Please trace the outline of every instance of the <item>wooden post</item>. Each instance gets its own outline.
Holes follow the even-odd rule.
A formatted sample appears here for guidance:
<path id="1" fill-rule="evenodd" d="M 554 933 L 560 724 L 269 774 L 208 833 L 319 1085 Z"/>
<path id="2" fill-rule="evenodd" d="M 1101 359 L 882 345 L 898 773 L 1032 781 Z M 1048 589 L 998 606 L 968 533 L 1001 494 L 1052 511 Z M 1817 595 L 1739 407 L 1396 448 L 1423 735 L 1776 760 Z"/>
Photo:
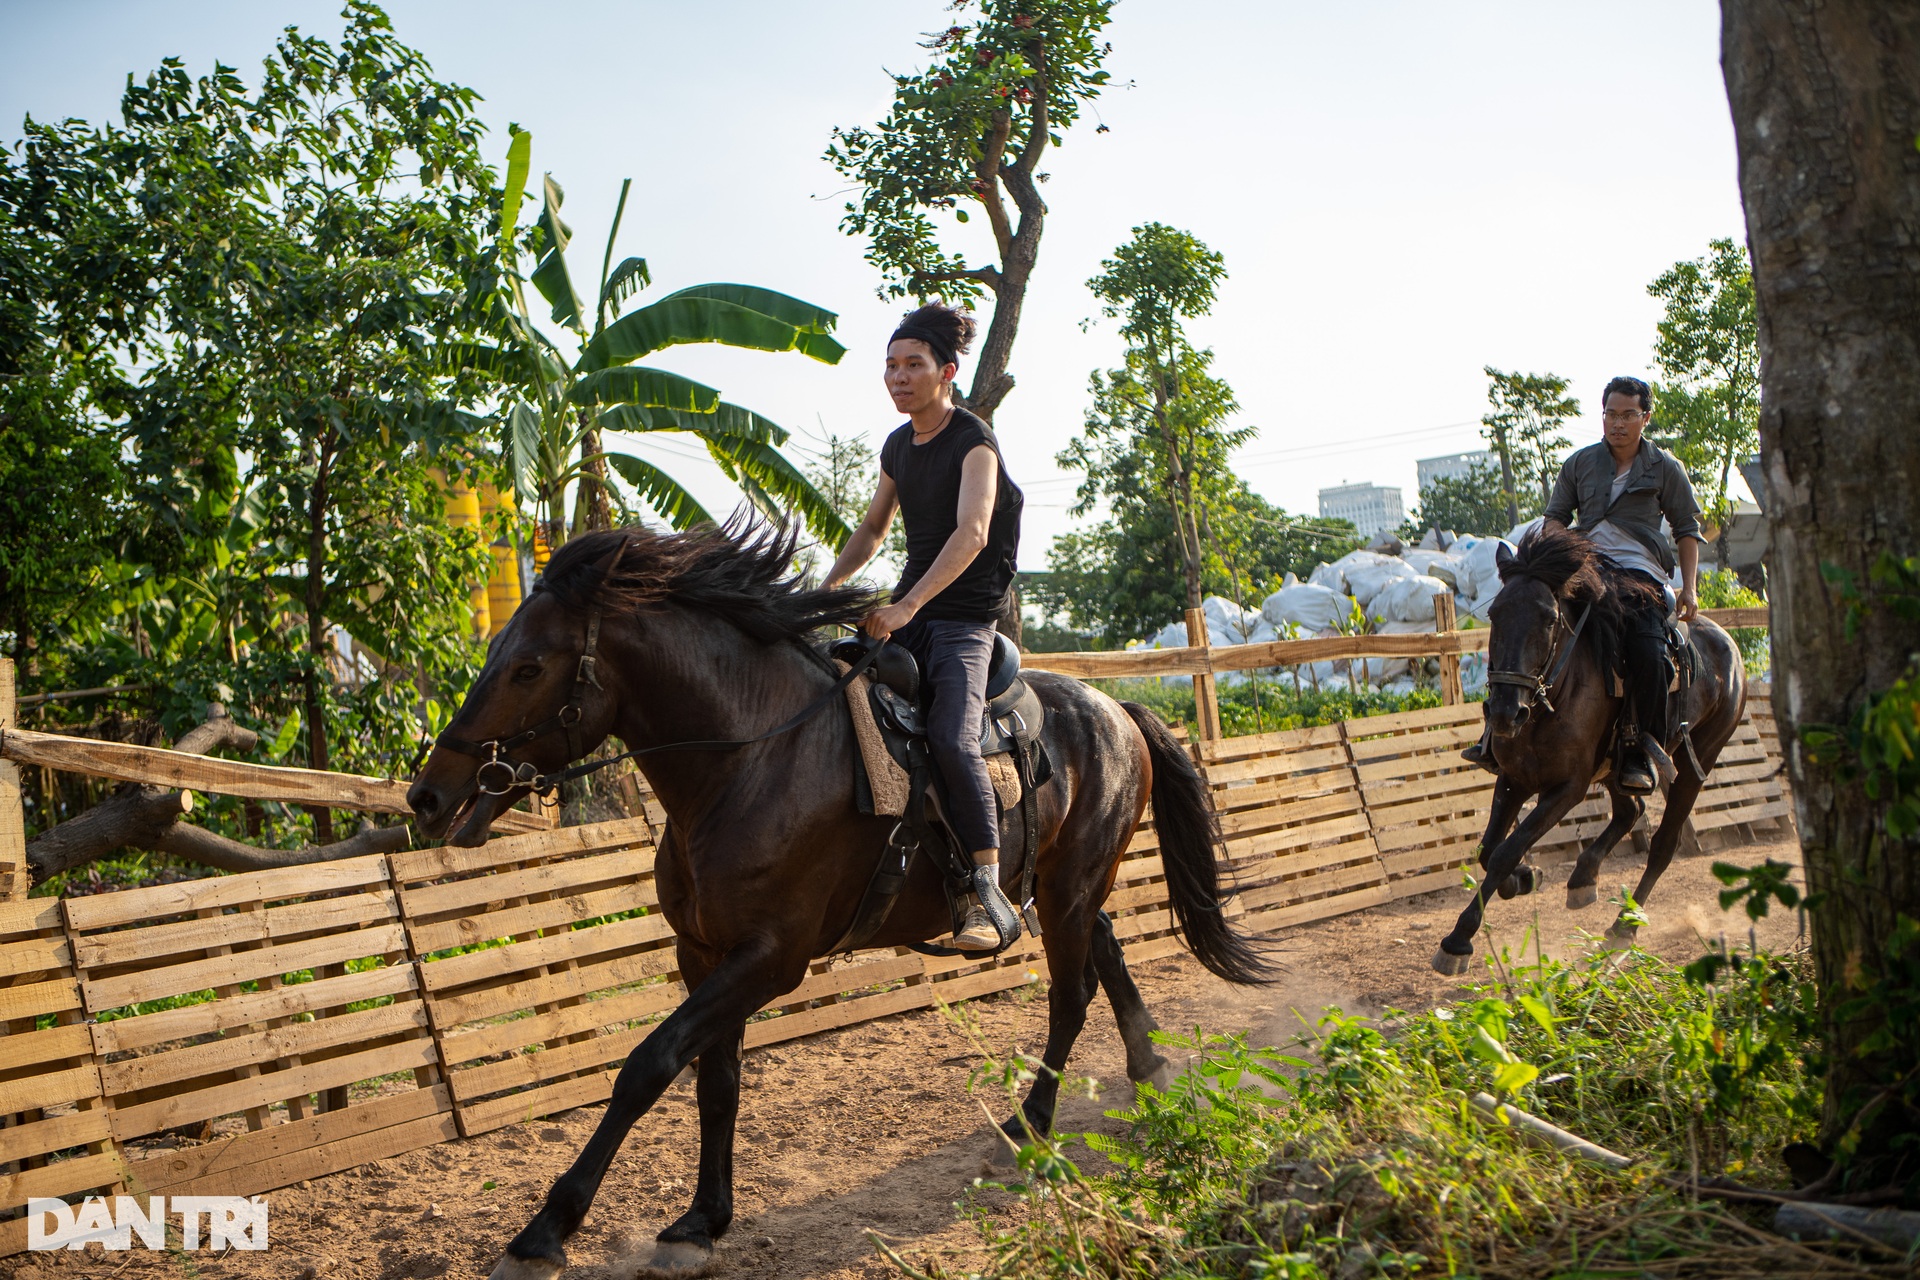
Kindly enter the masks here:
<path id="1" fill-rule="evenodd" d="M 11 760 L 0 760 L 0 903 L 25 899 L 31 884 L 25 853 L 24 815 L 18 767 Z M 17 725 L 14 664 L 11 659 L 0 658 L 0 733 Z"/>
<path id="2" fill-rule="evenodd" d="M 1460 657 L 1456 652 L 1440 655 L 1440 688 L 1443 705 L 1459 705 L 1465 701 Z M 1436 634 L 1443 636 L 1455 631 L 1458 625 L 1454 597 L 1450 592 L 1434 597 L 1436 613 Z"/>
<path id="3" fill-rule="evenodd" d="M 1203 741 L 1217 741 L 1223 738 L 1215 679 L 1210 671 L 1194 674 L 1193 679 L 1199 738 Z M 1211 649 L 1204 611 L 1198 608 L 1187 608 L 1185 612 L 1185 624 L 1190 647 L 1198 648 L 1205 654 Z"/>

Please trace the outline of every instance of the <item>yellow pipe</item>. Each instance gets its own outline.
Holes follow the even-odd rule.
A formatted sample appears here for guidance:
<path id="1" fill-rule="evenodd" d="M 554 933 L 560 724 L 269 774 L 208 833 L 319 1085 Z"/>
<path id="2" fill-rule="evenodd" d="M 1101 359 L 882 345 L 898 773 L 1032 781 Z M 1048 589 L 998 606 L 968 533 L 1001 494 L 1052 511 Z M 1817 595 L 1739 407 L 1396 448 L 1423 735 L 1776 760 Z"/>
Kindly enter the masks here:
<path id="1" fill-rule="evenodd" d="M 449 482 L 442 472 L 435 471 L 445 494 L 445 517 L 449 527 L 457 529 L 481 529 L 481 512 L 479 496 L 470 486 L 458 481 Z M 470 606 L 474 634 L 483 638 L 492 635 L 490 601 L 488 584 L 482 583 L 470 588 Z"/>
<path id="2" fill-rule="evenodd" d="M 519 562 L 510 538 L 503 535 L 490 546 L 493 563 L 487 586 L 491 626 L 490 636 L 505 627 L 515 613 L 522 598 Z M 511 514 L 515 510 L 512 493 L 501 494 L 491 484 L 483 484 L 479 493 L 479 510 L 484 519 L 503 511 Z"/>

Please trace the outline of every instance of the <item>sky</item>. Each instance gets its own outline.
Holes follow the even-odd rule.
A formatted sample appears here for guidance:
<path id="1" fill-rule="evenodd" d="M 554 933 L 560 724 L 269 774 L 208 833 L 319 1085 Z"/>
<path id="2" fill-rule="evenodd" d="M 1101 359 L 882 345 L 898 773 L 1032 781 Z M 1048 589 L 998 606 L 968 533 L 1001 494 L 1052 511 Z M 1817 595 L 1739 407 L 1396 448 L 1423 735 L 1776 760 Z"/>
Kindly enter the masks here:
<path id="1" fill-rule="evenodd" d="M 1076 479 L 1052 459 L 1082 427 L 1089 372 L 1118 364 L 1121 343 L 1084 286 L 1136 224 L 1157 220 L 1188 230 L 1224 255 L 1229 273 L 1212 314 L 1190 324 L 1259 434 L 1234 460 L 1252 488 L 1289 511 L 1316 513 L 1318 488 L 1354 481 L 1398 485 L 1415 501 L 1415 459 L 1479 447 L 1488 366 L 1567 376 L 1587 415 L 1571 429 L 1576 445 L 1599 437 L 1598 393 L 1610 375 L 1648 375 L 1659 307 L 1645 286 L 1665 268 L 1743 231 L 1714 0 L 1612 0 L 1608 3 L 1235 0 L 1119 0 L 1109 30 L 1113 84 L 1043 165 L 1050 216 L 1010 367 L 1019 383 L 995 417 L 1009 471 L 1029 494 L 1021 565 L 1044 568 L 1046 544 L 1068 528 Z M 848 354 L 837 367 L 795 356 L 677 347 L 649 362 L 698 379 L 794 431 L 799 445 L 827 430 L 879 442 L 897 422 L 879 381 L 885 341 L 903 306 L 876 298 L 880 277 L 838 225 L 848 193 L 822 155 L 834 127 L 877 122 L 891 101 L 890 72 L 925 65 L 919 38 L 955 20 L 941 0 L 843 0 L 807 6 L 749 0 L 504 3 L 488 0 L 390 0 L 397 36 L 427 54 L 438 74 L 479 91 L 489 157 L 503 162 L 509 121 L 533 131 L 533 165 L 565 186 L 577 280 L 596 268 L 622 177 L 635 181 L 617 252 L 647 257 L 656 283 L 640 300 L 705 280 L 767 285 L 837 311 Z M 337 36 L 338 4 L 295 0 L 0 0 L 0 139 L 17 140 L 21 118 L 115 120 L 126 79 L 176 55 L 197 75 L 220 59 L 252 80 L 283 26 Z M 736 495 L 690 442 L 635 444 L 722 512 Z"/>

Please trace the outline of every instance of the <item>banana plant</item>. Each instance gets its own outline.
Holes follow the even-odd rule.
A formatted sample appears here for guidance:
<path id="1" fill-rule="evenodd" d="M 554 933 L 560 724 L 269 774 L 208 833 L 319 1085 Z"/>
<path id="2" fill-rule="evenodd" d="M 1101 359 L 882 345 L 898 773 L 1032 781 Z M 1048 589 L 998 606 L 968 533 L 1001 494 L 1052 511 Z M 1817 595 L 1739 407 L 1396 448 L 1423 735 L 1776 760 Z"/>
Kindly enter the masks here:
<path id="1" fill-rule="evenodd" d="M 722 400 L 718 390 L 672 372 L 635 363 L 675 344 L 708 342 L 772 352 L 796 351 L 827 364 L 837 363 L 845 349 L 831 337 L 836 314 L 769 289 L 737 284 L 696 285 L 623 313 L 624 306 L 652 283 L 646 260 L 629 256 L 615 265 L 612 255 L 633 180 L 623 182 L 591 309 L 579 298 L 565 255 L 573 234 L 560 215 L 564 192 L 549 174 L 542 179 L 531 272 L 522 277 L 516 229 L 530 171 L 531 134 L 515 128 L 510 146 L 501 213 L 501 258 L 509 295 L 499 344 L 474 344 L 461 352 L 463 362 L 498 375 L 511 389 L 500 408 L 503 453 L 522 509 L 536 514 L 550 548 L 566 538 L 565 501 L 569 486 L 579 487 L 574 528 L 592 523 L 609 468 L 627 482 L 654 512 L 678 529 L 713 519 L 682 483 L 647 459 L 603 448 L 604 433 L 690 433 L 756 508 L 772 516 L 799 515 L 815 535 L 839 549 L 851 531 L 825 498 L 779 450 L 789 432 L 754 412 Z M 533 321 L 524 284 L 529 280 L 546 303 L 552 320 L 579 340 L 571 357 Z"/>

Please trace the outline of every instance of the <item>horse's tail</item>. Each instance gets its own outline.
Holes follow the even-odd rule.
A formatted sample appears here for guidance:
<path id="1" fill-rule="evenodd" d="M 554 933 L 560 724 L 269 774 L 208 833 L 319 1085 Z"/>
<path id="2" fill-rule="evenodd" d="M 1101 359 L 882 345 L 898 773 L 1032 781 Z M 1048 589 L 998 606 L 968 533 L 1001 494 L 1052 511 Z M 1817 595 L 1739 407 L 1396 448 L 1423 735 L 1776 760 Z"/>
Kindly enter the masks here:
<path id="1" fill-rule="evenodd" d="M 1146 739 L 1152 771 L 1151 803 L 1177 933 L 1190 951 L 1212 973 L 1236 984 L 1256 984 L 1276 981 L 1278 972 L 1246 936 L 1233 929 L 1223 914 L 1219 859 L 1222 838 L 1206 785 L 1183 746 L 1150 709 L 1126 701 L 1121 704 Z"/>

